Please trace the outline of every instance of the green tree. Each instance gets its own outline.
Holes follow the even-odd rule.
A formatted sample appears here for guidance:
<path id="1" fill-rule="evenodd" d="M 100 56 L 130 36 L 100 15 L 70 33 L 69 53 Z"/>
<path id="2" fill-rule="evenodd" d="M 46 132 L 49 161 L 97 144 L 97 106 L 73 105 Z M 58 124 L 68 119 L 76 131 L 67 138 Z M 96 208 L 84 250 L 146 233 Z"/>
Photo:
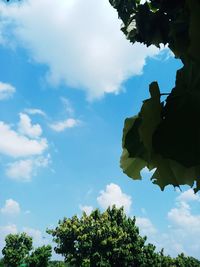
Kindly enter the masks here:
<path id="1" fill-rule="evenodd" d="M 200 261 L 192 257 L 188 257 L 186 256 L 182 253 L 176 257 L 174 261 L 174 265 L 177 267 L 200 267 Z"/>
<path id="2" fill-rule="evenodd" d="M 139 235 L 139 230 L 135 223 L 135 218 L 129 218 L 124 213 L 123 208 L 118 209 L 114 206 L 102 213 L 97 209 L 92 212 L 89 216 L 84 213 L 81 218 L 74 216 L 71 218 L 65 218 L 61 221 L 59 221 L 58 226 L 54 229 L 46 231 L 53 236 L 53 240 L 58 244 L 55 248 L 55 252 L 64 256 L 66 262 L 73 266 L 108 266 L 147 266 L 158 266 L 160 259 L 159 255 L 155 251 L 155 247 L 150 244 L 145 245 L 146 238 Z"/>
<path id="3" fill-rule="evenodd" d="M 29 267 L 47 267 L 49 263 L 52 253 L 52 249 L 50 245 L 45 246 L 44 244 L 44 246 L 36 248 L 31 254 L 28 259 L 28 263 Z"/>
<path id="4" fill-rule="evenodd" d="M 198 122 L 200 118 L 200 36 L 199 32 L 200 24 L 200 0 L 150 0 L 141 5 L 140 0 L 109 0 L 112 6 L 117 10 L 119 17 L 123 21 L 122 30 L 131 43 L 139 42 L 148 46 L 153 44 L 160 48 L 160 44 L 167 44 L 176 57 L 182 61 L 183 67 L 177 71 L 175 86 L 170 93 L 161 93 L 157 82 L 153 82 L 150 86 L 150 98 L 144 101 L 141 110 L 138 115 L 125 120 L 122 145 L 123 147 L 123 153 L 121 159 L 121 166 L 124 172 L 133 179 L 141 179 L 140 172 L 145 166 L 150 170 L 156 168 L 151 178 L 154 183 L 160 186 L 162 190 L 168 185 L 179 186 L 183 184 L 187 184 L 192 187 L 196 184 L 195 192 L 200 190 L 200 144 L 199 140 L 200 126 Z"/>
<path id="5" fill-rule="evenodd" d="M 32 248 L 32 238 L 30 237 L 25 233 L 20 233 L 22 234 L 9 234 L 5 239 L 5 246 L 2 251 L 4 262 L 8 267 L 18 267 L 18 266 L 26 261 L 29 255 L 29 253 Z"/>

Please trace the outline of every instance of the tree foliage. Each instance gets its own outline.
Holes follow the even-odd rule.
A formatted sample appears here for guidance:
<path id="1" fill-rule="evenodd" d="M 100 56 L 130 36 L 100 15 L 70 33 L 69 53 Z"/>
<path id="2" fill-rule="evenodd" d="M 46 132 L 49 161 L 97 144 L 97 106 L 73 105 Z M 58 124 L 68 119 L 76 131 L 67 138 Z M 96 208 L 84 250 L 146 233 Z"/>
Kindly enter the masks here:
<path id="1" fill-rule="evenodd" d="M 58 244 L 55 248 L 55 252 L 64 256 L 65 261 L 69 266 L 80 267 L 82 266 L 87 267 L 105 266 L 110 267 L 118 266 L 139 267 L 200 267 L 200 261 L 192 257 L 185 256 L 183 253 L 174 258 L 164 255 L 164 251 L 163 248 L 160 252 L 156 252 L 156 247 L 150 243 L 146 243 L 146 237 L 141 237 L 138 228 L 135 224 L 135 218 L 130 218 L 125 215 L 122 208 L 118 209 L 114 206 L 102 213 L 97 209 L 93 211 L 89 216 L 84 213 L 79 219 L 76 215 L 71 218 L 65 218 L 59 222 L 57 228 L 46 231 L 53 236 L 53 240 Z"/>
<path id="2" fill-rule="evenodd" d="M 52 250 L 50 245 L 39 247 L 34 250 L 33 251 L 32 242 L 32 237 L 29 236 L 25 233 L 17 234 L 9 234 L 5 239 L 5 246 L 2 251 L 2 253 L 4 257 L 2 261 L 2 264 L 4 267 L 4 263 L 7 267 L 18 267 L 24 265 L 22 266 L 33 267 L 46 267 L 48 266 L 51 255 Z"/>
<path id="3" fill-rule="evenodd" d="M 50 261 L 51 253 L 51 246 L 47 245 L 32 250 L 32 238 L 28 236 L 24 233 L 20 234 L 11 234 L 6 237 L 6 244 L 3 250 L 4 257 L 0 262 L 0 267 L 20 267 L 24 266 L 29 267 L 82 267 L 80 266 L 88 267 L 93 266 L 110 267 L 114 266 L 141 267 L 200 267 L 200 261 L 192 257 L 185 256 L 183 253 L 174 258 L 164 255 L 164 249 L 157 253 L 155 246 L 147 242 L 146 237 L 140 236 L 138 227 L 135 224 L 135 218 L 130 218 L 125 215 L 122 208 L 118 210 L 114 205 L 112 208 L 108 208 L 105 212 L 101 213 L 98 209 L 93 211 L 88 217 L 84 212 L 81 218 L 74 216 L 71 218 L 64 218 L 55 229 L 48 230 L 47 232 L 53 235 L 53 239 L 58 244 L 55 248 L 55 252 L 64 256 L 65 262 L 61 261 Z"/>
<path id="4" fill-rule="evenodd" d="M 48 267 L 49 262 L 52 254 L 52 249 L 50 245 L 44 246 L 46 245 L 39 247 L 34 250 L 31 254 L 28 259 L 28 266 L 31 267 Z"/>
<path id="5" fill-rule="evenodd" d="M 109 0 L 111 4 L 117 11 L 119 16 L 123 23 L 122 30 L 131 43 L 139 42 L 148 46 L 153 45 L 160 47 L 160 44 L 167 44 L 176 57 L 182 61 L 183 67 L 177 71 L 175 86 L 163 102 L 161 99 L 162 94 L 157 83 L 153 82 L 150 86 L 150 98 L 144 101 L 141 110 L 138 115 L 125 120 L 122 145 L 123 149 L 121 160 L 121 166 L 124 172 L 133 179 L 141 179 L 140 172 L 145 166 L 150 170 L 156 168 L 151 178 L 154 184 L 158 184 L 163 191 L 165 186 L 171 184 L 175 186 L 186 184 L 192 187 L 196 184 L 195 191 L 200 190 L 200 126 L 199 122 L 200 118 L 200 52 L 199 54 L 200 40 L 199 28 L 200 26 L 200 0 L 176 0 L 172 1 L 164 0 L 151 0 L 140 5 L 140 0 Z"/>
<path id="6" fill-rule="evenodd" d="M 147 238 L 139 236 L 139 230 L 135 223 L 135 218 L 127 218 L 122 209 L 118 209 L 114 206 L 101 213 L 98 209 L 94 210 L 88 217 L 84 212 L 81 218 L 74 216 L 71 218 L 65 218 L 61 221 L 59 221 L 58 226 L 54 229 L 47 232 L 53 235 L 54 241 L 58 244 L 55 248 L 55 252 L 64 256 L 66 262 L 74 266 L 108 266 L 158 266 L 160 259 L 159 255 L 155 251 L 155 247 L 151 244 L 145 244 Z"/>
<path id="7" fill-rule="evenodd" d="M 2 251 L 2 253 L 4 257 L 4 263 L 9 267 L 18 267 L 18 266 L 26 261 L 29 255 L 29 253 L 32 248 L 32 238 L 30 237 L 25 233 L 20 233 L 22 234 L 9 234 L 5 239 L 5 246 Z"/>

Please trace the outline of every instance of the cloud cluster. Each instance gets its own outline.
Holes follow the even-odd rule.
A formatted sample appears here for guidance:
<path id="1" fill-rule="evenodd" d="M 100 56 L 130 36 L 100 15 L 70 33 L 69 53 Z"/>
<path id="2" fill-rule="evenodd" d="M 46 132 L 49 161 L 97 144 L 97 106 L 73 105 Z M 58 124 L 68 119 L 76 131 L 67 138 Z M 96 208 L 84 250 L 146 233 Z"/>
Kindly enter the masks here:
<path id="1" fill-rule="evenodd" d="M 0 121 L 0 133 L 1 131 L 0 140 L 0 153 L 12 157 L 16 158 L 19 157 L 23 157 L 42 154 L 47 148 L 48 146 L 47 140 L 44 138 L 38 139 L 40 140 L 32 139 L 31 139 L 26 136 L 21 134 L 17 131 L 13 130 L 10 125 L 7 124 L 2 121 Z"/>
<path id="2" fill-rule="evenodd" d="M 0 120 L 0 133 L 1 131 L 0 140 L 0 154 L 8 156 L 17 160 L 11 162 L 7 164 L 6 175 L 12 179 L 19 181 L 30 181 L 32 176 L 37 173 L 37 169 L 43 167 L 47 167 L 50 162 L 50 155 L 45 155 L 45 151 L 46 151 L 48 147 L 48 143 L 46 138 L 41 137 L 42 133 L 42 127 L 38 124 L 32 124 L 30 117 L 24 113 L 19 113 L 20 119 L 16 130 L 8 124 Z"/>
<path id="3" fill-rule="evenodd" d="M 200 214 L 193 214 L 191 204 L 200 202 L 200 197 L 198 194 L 194 194 L 193 190 L 190 189 L 178 195 L 175 201 L 175 206 L 167 213 L 168 225 L 168 229 L 165 231 L 159 231 L 153 224 L 150 219 L 146 217 L 142 218 L 136 218 L 136 222 L 139 227 L 141 234 L 148 236 L 148 241 L 154 243 L 158 249 L 165 248 L 165 253 L 174 256 L 183 252 L 188 255 L 199 258 L 200 244 L 199 245 L 200 233 Z"/>
<path id="4" fill-rule="evenodd" d="M 88 99 L 100 98 L 106 93 L 118 93 L 122 87 L 124 81 L 132 76 L 141 74 L 146 61 L 147 57 L 152 57 L 158 54 L 159 50 L 153 46 L 148 48 L 141 44 L 130 44 L 120 30 L 121 23 L 118 19 L 117 12 L 112 8 L 107 0 L 67 0 L 69 1 L 62 0 L 58 2 L 53 0 L 23 0 L 19 6 L 18 2 L 8 6 L 1 2 L 0 7 L 1 17 L 0 21 L 1 29 L 0 36 L 5 39 L 8 35 L 13 37 L 3 41 L 8 43 L 13 41 L 19 45 L 25 47 L 29 51 L 31 56 L 36 62 L 48 65 L 49 71 L 46 78 L 54 85 L 63 84 L 86 91 Z M 92 11 L 88 17 L 88 10 Z M 48 12 L 44 13 L 48 6 Z"/>

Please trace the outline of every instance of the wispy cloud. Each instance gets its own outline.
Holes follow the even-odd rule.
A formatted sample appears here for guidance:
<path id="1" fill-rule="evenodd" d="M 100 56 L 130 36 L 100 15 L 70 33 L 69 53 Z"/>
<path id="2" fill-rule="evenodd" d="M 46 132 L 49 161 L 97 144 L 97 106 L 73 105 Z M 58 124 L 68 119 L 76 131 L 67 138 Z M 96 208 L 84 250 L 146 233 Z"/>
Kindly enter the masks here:
<path id="1" fill-rule="evenodd" d="M 74 115 L 74 109 L 69 99 L 65 98 L 66 97 L 62 97 L 60 98 L 62 103 L 63 103 L 64 107 L 65 110 L 67 115 L 72 116 Z"/>
<path id="2" fill-rule="evenodd" d="M 10 84 L 6 83 L 0 82 L 0 100 L 4 100 L 12 97 L 16 90 L 15 87 Z"/>
<path id="3" fill-rule="evenodd" d="M 51 163 L 50 157 L 49 153 L 47 156 L 43 156 L 16 161 L 8 164 L 6 170 L 6 175 L 13 180 L 23 182 L 30 182 L 33 176 L 37 175 L 38 169 L 45 168 Z"/>
<path id="4" fill-rule="evenodd" d="M 40 109 L 28 108 L 24 110 L 24 112 L 30 115 L 40 115 L 45 117 L 46 115 L 46 113 Z"/>
<path id="5" fill-rule="evenodd" d="M 58 121 L 51 124 L 49 124 L 49 127 L 53 130 L 57 132 L 61 132 L 69 128 L 73 128 L 79 125 L 80 123 L 80 121 L 76 119 L 72 118 L 67 119 L 62 121 Z"/>
<path id="6" fill-rule="evenodd" d="M 8 199 L 7 201 L 6 199 L 5 205 L 0 209 L 2 210 L 0 210 L 2 214 L 7 215 L 18 215 L 20 212 L 20 206 L 18 202 L 12 199 Z"/>

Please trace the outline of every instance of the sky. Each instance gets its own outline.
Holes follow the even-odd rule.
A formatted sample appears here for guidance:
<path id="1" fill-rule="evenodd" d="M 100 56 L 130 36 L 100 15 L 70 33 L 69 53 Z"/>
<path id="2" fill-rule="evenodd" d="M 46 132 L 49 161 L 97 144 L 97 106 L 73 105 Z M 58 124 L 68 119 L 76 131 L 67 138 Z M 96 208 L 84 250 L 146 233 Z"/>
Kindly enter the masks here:
<path id="1" fill-rule="evenodd" d="M 181 63 L 175 59 L 167 48 L 146 47 L 141 44 L 130 44 L 120 30 L 120 22 L 115 11 L 109 4 L 108 0 L 26 0 L 10 4 L 0 3 L 0 173 L 0 250 L 4 245 L 4 239 L 7 234 L 25 231 L 33 237 L 35 247 L 51 242 L 51 238 L 46 232 L 46 228 L 55 228 L 60 218 L 81 215 L 83 210 L 88 214 L 97 207 L 103 211 L 109 206 L 114 204 L 118 207 L 124 206 L 127 216 L 136 216 L 136 222 L 139 227 L 141 235 L 146 235 L 149 241 L 157 246 L 158 250 L 164 247 L 165 253 L 174 256 L 182 252 L 199 259 L 200 243 L 200 195 L 196 194 L 188 187 L 182 187 L 181 191 L 168 186 L 163 193 L 158 186 L 152 184 L 150 180 L 151 175 L 145 168 L 142 172 L 142 181 L 134 181 L 125 175 L 120 168 L 121 142 L 124 119 L 138 113 L 143 100 L 149 97 L 148 84 L 157 79 L 162 93 L 168 93 L 174 85 L 176 70 L 181 67 Z"/>

